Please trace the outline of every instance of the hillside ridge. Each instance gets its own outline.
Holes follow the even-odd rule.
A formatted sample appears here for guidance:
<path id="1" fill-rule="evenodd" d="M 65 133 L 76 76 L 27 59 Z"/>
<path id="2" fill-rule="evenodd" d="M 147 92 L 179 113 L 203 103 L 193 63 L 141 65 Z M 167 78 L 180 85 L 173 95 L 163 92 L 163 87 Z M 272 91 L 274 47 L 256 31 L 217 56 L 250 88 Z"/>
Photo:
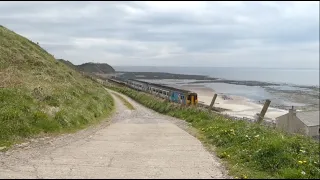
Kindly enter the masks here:
<path id="1" fill-rule="evenodd" d="M 5 27 L 0 26 L 0 127 L 0 147 L 8 147 L 14 143 L 30 137 L 45 133 L 57 133 L 77 130 L 85 127 L 90 124 L 94 123 L 111 114 L 114 106 L 113 100 L 110 94 L 106 92 L 102 85 L 98 83 L 91 77 L 79 72 L 58 60 L 37 44 Z"/>

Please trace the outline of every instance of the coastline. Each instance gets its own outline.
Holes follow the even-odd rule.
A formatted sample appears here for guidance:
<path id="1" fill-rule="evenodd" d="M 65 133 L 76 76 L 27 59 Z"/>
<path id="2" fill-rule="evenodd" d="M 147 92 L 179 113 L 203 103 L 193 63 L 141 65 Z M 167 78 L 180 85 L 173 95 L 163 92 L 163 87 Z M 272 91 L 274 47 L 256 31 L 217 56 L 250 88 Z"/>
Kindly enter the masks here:
<path id="1" fill-rule="evenodd" d="M 204 75 L 182 74 L 178 74 L 163 72 L 133 72 L 121 71 L 117 71 L 113 74 L 121 78 L 128 79 L 153 80 L 171 80 L 175 81 L 180 82 L 183 80 L 186 80 L 188 84 L 210 83 L 222 83 L 238 85 L 253 86 L 267 87 L 268 86 L 284 86 L 286 85 L 300 89 L 314 90 L 318 90 L 320 89 L 320 85 L 319 84 L 315 85 L 303 85 L 288 83 L 284 83 L 270 82 L 264 81 L 242 80 L 234 80 L 221 78 L 217 78 Z"/>
<path id="2" fill-rule="evenodd" d="M 226 114 L 232 116 L 241 118 L 245 117 L 246 118 L 255 119 L 257 113 L 260 113 L 263 106 L 263 105 L 253 102 L 249 99 L 241 96 L 230 95 L 226 95 L 221 93 L 217 93 L 218 95 L 214 105 L 214 107 L 218 107 L 220 108 L 227 109 L 227 110 L 222 112 L 222 114 Z M 210 88 L 200 85 L 195 86 L 183 85 L 184 86 L 180 86 L 180 88 L 191 91 L 196 92 L 198 95 L 198 102 L 202 103 L 206 105 L 210 105 L 211 102 L 213 97 L 216 92 Z M 267 119 L 275 120 L 275 118 L 285 114 L 289 111 L 272 107 L 269 107 L 265 117 Z"/>
<path id="3" fill-rule="evenodd" d="M 219 108 L 228 109 L 221 113 L 235 117 L 242 118 L 256 119 L 256 113 L 260 113 L 266 99 L 270 99 L 271 103 L 264 118 L 271 120 L 275 120 L 275 118 L 288 113 L 288 109 L 294 106 L 299 111 L 319 110 L 319 86 L 311 86 L 275 83 L 255 81 L 231 80 L 216 78 L 200 75 L 194 75 L 176 74 L 156 72 L 119 72 L 118 77 L 125 79 L 137 79 L 143 81 L 156 83 L 196 92 L 198 95 L 198 101 L 203 104 L 210 105 L 213 96 L 216 92 L 218 95 L 214 106 Z"/>

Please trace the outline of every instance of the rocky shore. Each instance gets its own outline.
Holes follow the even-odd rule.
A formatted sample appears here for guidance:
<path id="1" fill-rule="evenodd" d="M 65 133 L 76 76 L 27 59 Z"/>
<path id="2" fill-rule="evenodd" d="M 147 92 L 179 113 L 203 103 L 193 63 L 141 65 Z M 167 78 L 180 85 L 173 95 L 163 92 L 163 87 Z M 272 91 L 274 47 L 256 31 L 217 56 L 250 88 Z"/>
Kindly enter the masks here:
<path id="1" fill-rule="evenodd" d="M 261 87 L 267 92 L 275 96 L 279 99 L 285 99 L 286 101 L 295 102 L 291 104 L 289 103 L 285 104 L 276 102 L 278 101 L 273 101 L 270 106 L 276 108 L 286 110 L 290 108 L 293 104 L 299 110 L 319 110 L 319 87 L 315 86 L 304 86 L 265 82 L 253 81 L 247 81 L 231 80 L 215 78 L 201 75 L 193 75 L 177 74 L 157 72 L 117 72 L 117 76 L 126 79 L 138 79 L 148 81 L 153 81 L 160 84 L 167 84 L 182 86 L 194 87 L 198 87 L 205 83 L 221 83 L 237 85 L 252 86 L 252 87 L 256 86 Z M 223 99 L 230 100 L 231 96 L 223 95 Z M 264 104 L 264 100 L 254 102 L 261 105 Z"/>
<path id="2" fill-rule="evenodd" d="M 215 78 L 207 76 L 199 75 L 193 75 L 165 73 L 159 72 L 125 72 L 119 71 L 118 73 L 117 71 L 117 76 L 126 79 L 155 79 L 153 80 L 168 79 L 189 80 L 188 84 L 210 83 L 223 83 L 239 85 L 252 86 L 258 86 L 262 87 L 269 86 L 281 86 L 286 85 L 288 84 L 273 83 L 267 82 L 253 81 L 231 80 L 223 79 L 219 78 Z M 314 86 L 294 85 L 290 85 L 297 88 L 299 88 L 306 89 L 315 91 L 319 91 L 319 86 Z M 319 92 L 317 96 L 319 97 Z"/>
<path id="3" fill-rule="evenodd" d="M 213 78 L 206 76 L 198 75 L 194 75 L 176 74 L 167 73 L 157 72 L 117 72 L 119 78 L 120 77 L 126 79 L 176 79 L 201 80 L 207 80 L 211 81 L 213 80 L 217 80 L 217 78 Z"/>

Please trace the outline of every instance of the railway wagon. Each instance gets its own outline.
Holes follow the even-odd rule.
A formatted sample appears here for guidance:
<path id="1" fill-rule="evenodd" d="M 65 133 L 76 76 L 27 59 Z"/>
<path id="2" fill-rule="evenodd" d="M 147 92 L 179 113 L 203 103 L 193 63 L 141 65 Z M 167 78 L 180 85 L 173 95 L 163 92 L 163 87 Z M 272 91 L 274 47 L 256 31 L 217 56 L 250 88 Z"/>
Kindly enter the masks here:
<path id="1" fill-rule="evenodd" d="M 108 79 L 109 82 L 112 82 L 118 84 L 118 85 L 127 86 L 126 82 L 112 78 L 113 79 Z"/>
<path id="2" fill-rule="evenodd" d="M 153 85 L 149 84 L 149 91 L 150 93 L 162 98 L 170 100 L 169 99 L 171 93 L 170 92 L 170 90 L 166 89 Z"/>
<path id="3" fill-rule="evenodd" d="M 133 89 L 140 91 L 146 92 L 165 99 L 169 100 L 169 101 L 185 105 L 197 105 L 198 101 L 197 97 L 197 93 L 192 92 L 184 90 L 166 86 L 158 84 L 141 81 L 134 79 L 122 80 L 124 79 L 110 79 L 111 82 L 115 82 L 118 84 L 125 85 Z"/>
<path id="4" fill-rule="evenodd" d="M 170 101 L 176 102 L 181 104 L 190 105 L 196 105 L 198 103 L 197 94 L 193 92 L 181 90 L 172 90 L 171 93 Z"/>
<path id="5" fill-rule="evenodd" d="M 145 82 L 139 82 L 135 80 L 131 79 L 128 79 L 127 81 L 127 85 L 134 89 L 141 91 L 145 91 L 144 92 L 148 90 L 148 84 Z"/>
<path id="6" fill-rule="evenodd" d="M 141 90 L 162 98 L 169 99 L 170 94 L 170 90 L 167 89 L 157 84 L 149 83 L 150 82 L 141 81 L 133 79 L 129 79 L 128 82 L 130 82 L 132 85 L 132 87 L 143 87 L 143 88 L 139 90 Z"/>
<path id="7" fill-rule="evenodd" d="M 198 102 L 196 93 L 171 87 L 165 86 L 163 85 L 146 82 L 133 79 L 127 80 L 127 84 L 131 87 L 135 89 L 150 93 L 154 95 L 162 98 L 167 99 L 172 102 L 175 102 L 180 104 L 189 105 L 196 105 Z"/>

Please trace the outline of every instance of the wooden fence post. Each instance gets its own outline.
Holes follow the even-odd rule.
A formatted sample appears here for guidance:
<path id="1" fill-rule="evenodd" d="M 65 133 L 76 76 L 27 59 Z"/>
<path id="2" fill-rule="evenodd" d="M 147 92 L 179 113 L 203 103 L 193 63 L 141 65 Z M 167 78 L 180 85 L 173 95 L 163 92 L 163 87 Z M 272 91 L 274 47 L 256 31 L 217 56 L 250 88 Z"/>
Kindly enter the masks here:
<path id="1" fill-rule="evenodd" d="M 262 109 L 260 114 L 258 114 L 258 123 L 261 123 L 263 120 L 269 106 L 271 102 L 269 99 L 267 99 Z"/>
<path id="2" fill-rule="evenodd" d="M 214 104 L 217 97 L 217 94 L 214 94 L 213 98 L 209 107 L 209 110 L 212 110 Z"/>

